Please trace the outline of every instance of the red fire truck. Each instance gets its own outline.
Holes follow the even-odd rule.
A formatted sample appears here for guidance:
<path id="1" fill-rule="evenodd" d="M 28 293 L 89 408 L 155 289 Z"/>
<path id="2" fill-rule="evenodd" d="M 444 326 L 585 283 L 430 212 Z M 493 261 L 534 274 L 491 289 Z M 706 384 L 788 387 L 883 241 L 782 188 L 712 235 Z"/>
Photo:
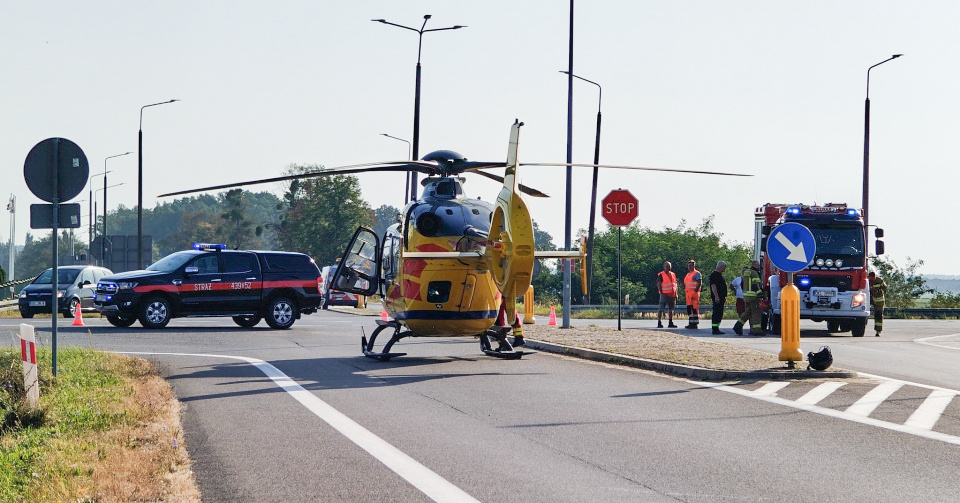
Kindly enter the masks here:
<path id="1" fill-rule="evenodd" d="M 852 332 L 853 337 L 863 337 L 870 313 L 870 300 L 867 276 L 868 256 L 867 237 L 860 211 L 845 204 L 808 205 L 767 203 L 755 210 L 755 236 L 754 259 L 761 263 L 765 289 L 769 292 L 769 308 L 767 313 L 771 332 L 779 335 L 781 314 L 780 305 L 780 288 L 787 283 L 787 273 L 776 268 L 766 255 L 766 239 L 777 225 L 789 222 L 801 223 L 812 232 L 816 243 L 816 255 L 809 267 L 794 274 L 794 282 L 800 291 L 800 318 L 827 322 L 828 332 Z M 883 254 L 883 241 L 876 240 L 876 254 Z M 875 237 L 883 237 L 883 229 L 875 229 Z"/>

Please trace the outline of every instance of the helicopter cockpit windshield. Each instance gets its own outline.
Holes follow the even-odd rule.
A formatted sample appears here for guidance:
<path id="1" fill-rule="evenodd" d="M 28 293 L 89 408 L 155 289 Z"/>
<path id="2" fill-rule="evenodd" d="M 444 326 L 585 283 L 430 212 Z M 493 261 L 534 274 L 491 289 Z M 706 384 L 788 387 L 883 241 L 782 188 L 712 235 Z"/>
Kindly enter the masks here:
<path id="1" fill-rule="evenodd" d="M 464 195 L 463 186 L 462 188 L 463 179 L 458 177 L 443 177 L 439 178 L 428 178 L 424 180 L 424 189 L 423 193 L 425 197 L 433 197 L 447 199 L 455 199 Z"/>

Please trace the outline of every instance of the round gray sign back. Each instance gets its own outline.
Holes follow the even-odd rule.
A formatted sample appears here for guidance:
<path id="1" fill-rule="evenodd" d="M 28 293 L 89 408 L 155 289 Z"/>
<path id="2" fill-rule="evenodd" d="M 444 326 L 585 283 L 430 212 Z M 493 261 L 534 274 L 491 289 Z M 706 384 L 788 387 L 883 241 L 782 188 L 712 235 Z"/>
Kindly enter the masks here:
<path id="1" fill-rule="evenodd" d="M 27 155 L 24 165 L 24 178 L 31 192 L 43 201 L 53 202 L 54 198 L 53 182 L 55 172 L 57 177 L 57 202 L 65 202 L 75 197 L 82 191 L 88 180 L 89 168 L 87 159 L 80 147 L 68 139 L 60 138 L 48 138 L 35 145 Z"/>

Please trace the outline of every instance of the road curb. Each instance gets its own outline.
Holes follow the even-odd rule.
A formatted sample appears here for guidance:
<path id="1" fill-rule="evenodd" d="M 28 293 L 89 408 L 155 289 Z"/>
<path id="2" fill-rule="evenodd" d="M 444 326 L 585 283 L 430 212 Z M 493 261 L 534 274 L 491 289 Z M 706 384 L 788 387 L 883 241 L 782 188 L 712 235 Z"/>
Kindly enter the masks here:
<path id="1" fill-rule="evenodd" d="M 576 347 L 559 345 L 525 338 L 525 347 L 548 352 L 575 356 L 586 359 L 629 366 L 703 380 L 718 381 L 727 380 L 767 379 L 780 380 L 806 378 L 857 378 L 859 373 L 840 369 L 832 371 L 821 371 L 796 369 L 740 371 L 709 369 L 600 351 Z"/>

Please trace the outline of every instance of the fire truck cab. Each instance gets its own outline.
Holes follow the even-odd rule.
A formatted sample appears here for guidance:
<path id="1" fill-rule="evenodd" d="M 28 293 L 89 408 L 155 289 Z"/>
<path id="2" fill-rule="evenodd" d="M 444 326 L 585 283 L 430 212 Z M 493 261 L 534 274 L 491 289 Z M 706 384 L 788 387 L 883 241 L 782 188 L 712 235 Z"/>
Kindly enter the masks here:
<path id="1" fill-rule="evenodd" d="M 754 259 L 762 263 L 762 276 L 769 295 L 768 318 L 771 332 L 779 335 L 781 318 L 780 295 L 781 285 L 786 285 L 788 274 L 774 267 L 766 252 L 767 238 L 778 225 L 789 222 L 800 223 L 810 230 L 816 242 L 816 254 L 811 264 L 805 269 L 794 274 L 794 282 L 800 291 L 800 318 L 827 322 L 827 331 L 836 332 L 851 331 L 854 337 L 862 337 L 871 313 L 867 275 L 868 257 L 868 241 L 860 211 L 845 204 L 831 204 L 810 206 L 799 204 L 776 204 L 768 203 L 756 209 Z M 878 240 L 876 244 L 877 254 L 883 254 L 883 242 Z M 881 228 L 874 233 L 878 238 L 884 236 Z"/>

